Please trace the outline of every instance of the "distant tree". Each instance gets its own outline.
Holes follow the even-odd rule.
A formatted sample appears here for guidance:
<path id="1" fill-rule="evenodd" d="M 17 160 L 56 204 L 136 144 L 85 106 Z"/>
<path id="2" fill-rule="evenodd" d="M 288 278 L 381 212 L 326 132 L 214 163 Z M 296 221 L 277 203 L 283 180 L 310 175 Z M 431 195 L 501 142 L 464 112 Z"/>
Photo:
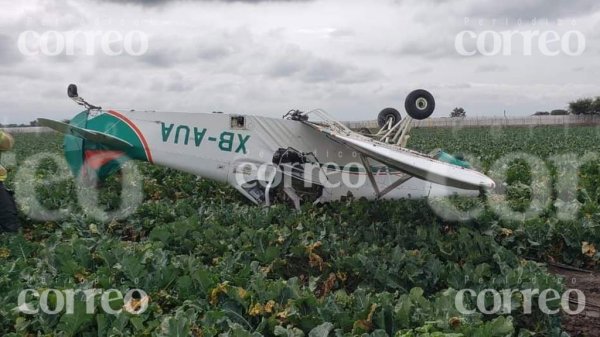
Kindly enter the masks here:
<path id="1" fill-rule="evenodd" d="M 37 120 L 33 120 L 35 121 L 30 121 L 29 126 L 34 127 L 38 126 L 38 124 Z"/>
<path id="2" fill-rule="evenodd" d="M 532 115 L 537 116 L 545 116 L 550 115 L 550 113 L 546 111 L 540 111 L 536 112 Z"/>
<path id="3" fill-rule="evenodd" d="M 466 117 L 466 111 L 461 107 L 455 107 L 452 111 L 450 115 L 450 117 L 455 118 L 462 117 Z"/>
<path id="4" fill-rule="evenodd" d="M 579 100 L 573 101 L 569 103 L 569 110 L 571 113 L 579 115 L 580 114 L 590 114 L 594 113 L 593 107 L 594 107 L 595 100 L 594 99 L 590 98 L 580 98 Z M 598 101 L 597 97 L 596 101 Z"/>
<path id="5" fill-rule="evenodd" d="M 553 115 L 567 115 L 570 113 L 566 110 L 562 109 L 554 109 L 556 110 L 552 110 L 550 114 Z"/>
<path id="6" fill-rule="evenodd" d="M 592 113 L 596 114 L 600 114 L 600 97 L 596 97 L 593 102 L 592 105 Z"/>

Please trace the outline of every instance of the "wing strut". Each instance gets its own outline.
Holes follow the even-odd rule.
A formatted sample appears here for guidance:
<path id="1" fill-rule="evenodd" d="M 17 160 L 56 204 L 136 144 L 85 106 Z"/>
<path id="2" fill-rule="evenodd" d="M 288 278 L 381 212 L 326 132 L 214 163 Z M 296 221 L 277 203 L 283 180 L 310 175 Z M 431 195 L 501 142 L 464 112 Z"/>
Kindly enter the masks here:
<path id="1" fill-rule="evenodd" d="M 413 177 L 409 175 L 405 175 L 401 177 L 393 183 L 385 188 L 383 191 L 380 191 L 376 181 L 375 180 L 373 173 L 368 162 L 368 157 L 361 153 L 360 156 L 361 161 L 365 169 L 370 182 L 374 190 L 375 190 L 376 196 L 379 199 L 383 197 L 390 192 L 411 178 Z"/>
<path id="2" fill-rule="evenodd" d="M 378 186 L 376 182 L 372 173 L 372 171 L 369 164 L 368 163 L 368 158 L 364 155 L 361 152 L 360 157 L 361 161 L 366 171 L 371 184 L 378 198 L 380 194 L 380 192 Z"/>

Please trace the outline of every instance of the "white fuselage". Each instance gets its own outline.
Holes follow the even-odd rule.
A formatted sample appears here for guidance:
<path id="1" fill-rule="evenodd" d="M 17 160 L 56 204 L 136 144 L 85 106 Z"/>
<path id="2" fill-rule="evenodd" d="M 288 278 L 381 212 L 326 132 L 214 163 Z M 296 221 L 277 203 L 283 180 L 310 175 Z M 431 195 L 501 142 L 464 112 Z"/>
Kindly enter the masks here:
<path id="1" fill-rule="evenodd" d="M 312 153 L 316 157 L 326 173 L 328 184 L 324 189 L 320 201 L 336 200 L 351 193 L 353 197 L 377 198 L 377 194 L 361 163 L 360 154 L 346 146 L 331 140 L 323 133 L 299 121 L 272 118 L 249 115 L 235 115 L 215 113 L 120 112 L 133 123 L 144 138 L 154 164 L 172 168 L 217 181 L 229 183 L 248 197 L 252 199 L 239 185 L 239 177 L 240 167 L 248 164 L 273 166 L 273 155 L 281 148 L 292 148 L 303 153 Z M 402 177 L 407 180 L 382 197 L 387 198 L 422 198 L 430 195 L 477 194 L 477 192 L 454 188 L 432 183 L 411 177 L 369 158 L 368 162 L 380 192 Z M 244 174 L 253 175 L 257 172 L 248 171 Z M 345 171 L 340 168 L 355 168 Z"/>

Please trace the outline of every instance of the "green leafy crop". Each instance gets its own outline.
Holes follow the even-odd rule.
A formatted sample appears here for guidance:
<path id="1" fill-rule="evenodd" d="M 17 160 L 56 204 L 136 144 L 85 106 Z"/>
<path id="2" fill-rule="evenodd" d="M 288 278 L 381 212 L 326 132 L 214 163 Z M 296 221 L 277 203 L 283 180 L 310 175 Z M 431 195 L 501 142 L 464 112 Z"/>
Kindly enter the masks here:
<path id="1" fill-rule="evenodd" d="M 17 235 L 0 235 L 0 333 L 4 336 L 302 336 L 400 336 L 404 337 L 513 336 L 562 336 L 559 315 L 542 314 L 534 300 L 532 314 L 523 314 L 523 299 L 517 292 L 510 297 L 512 313 L 462 315 L 453 302 L 459 289 L 563 289 L 562 280 L 548 273 L 543 262 L 551 260 L 597 269 L 598 256 L 593 245 L 600 242 L 597 228 L 600 217 L 600 163 L 590 162 L 581 169 L 577 199 L 582 205 L 574 221 L 558 221 L 552 204 L 539 217 L 523 222 L 503 220 L 487 206 L 478 217 L 466 222 L 447 221 L 435 215 L 425 200 L 376 201 L 354 200 L 319 206 L 305 205 L 300 213 L 283 204 L 264 209 L 249 204 L 229 187 L 167 169 L 140 164 L 144 179 L 144 203 L 126 220 L 100 223 L 79 213 L 72 180 L 54 184 L 42 184 L 57 169 L 49 162 L 37 169 L 38 197 L 48 208 L 72 207 L 67 219 L 56 222 L 37 222 L 23 217 L 25 228 Z M 598 140 L 595 128 L 579 127 L 557 136 L 561 128 L 497 129 L 495 138 L 485 129 L 442 130 L 415 129 L 409 146 L 426 152 L 439 146 L 452 153 L 462 152 L 478 159 L 485 171 L 504 154 L 517 151 L 532 153 L 546 161 L 553 154 L 570 152 L 580 154 L 594 150 Z M 60 289 L 142 289 L 148 293 L 149 307 L 142 315 L 104 313 L 95 301 L 93 315 L 77 309 L 73 316 L 65 313 L 28 315 L 15 311 L 22 289 Z M 37 152 L 61 153 L 59 135 L 16 135 L 18 163 Z M 508 197 L 514 210 L 528 207 L 530 179 L 527 166 L 517 161 L 510 177 Z M 118 178 L 112 177 L 101 187 L 100 202 L 107 210 L 117 206 L 120 194 Z M 464 208 L 486 200 L 453 200 Z M 76 297 L 76 309 L 86 305 L 80 297 Z M 589 250 L 582 254 L 584 240 Z M 557 170 L 551 169 L 553 183 Z"/>

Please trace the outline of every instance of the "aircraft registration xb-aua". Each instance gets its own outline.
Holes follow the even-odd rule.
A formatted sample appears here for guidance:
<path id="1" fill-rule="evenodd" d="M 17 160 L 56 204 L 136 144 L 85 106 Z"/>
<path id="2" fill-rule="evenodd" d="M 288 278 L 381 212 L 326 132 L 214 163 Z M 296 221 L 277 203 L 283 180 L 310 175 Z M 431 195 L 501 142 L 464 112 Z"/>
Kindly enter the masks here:
<path id="1" fill-rule="evenodd" d="M 124 162 L 131 159 L 145 161 L 229 184 L 254 203 L 267 206 L 277 202 L 290 202 L 298 209 L 302 202 L 323 203 L 349 196 L 369 199 L 392 198 L 421 198 L 430 196 L 463 195 L 476 195 L 482 191 L 494 188 L 494 180 L 471 168 L 468 162 L 439 150 L 429 155 L 409 150 L 406 146 L 413 119 L 424 119 L 431 115 L 435 107 L 433 96 L 425 90 L 415 90 L 406 97 L 405 108 L 409 117 L 402 119 L 397 110 L 390 108 L 383 109 L 378 116 L 379 131 L 373 134 L 353 131 L 343 124 L 334 120 L 324 110 L 316 110 L 305 113 L 297 110 L 290 111 L 282 119 L 243 114 L 158 112 L 152 111 L 120 111 L 101 108 L 90 104 L 78 95 L 76 85 L 69 85 L 68 96 L 86 109 L 66 123 L 39 118 L 39 124 L 64 133 L 64 152 L 71 169 L 76 176 L 93 174 L 100 179 L 117 172 Z"/>

